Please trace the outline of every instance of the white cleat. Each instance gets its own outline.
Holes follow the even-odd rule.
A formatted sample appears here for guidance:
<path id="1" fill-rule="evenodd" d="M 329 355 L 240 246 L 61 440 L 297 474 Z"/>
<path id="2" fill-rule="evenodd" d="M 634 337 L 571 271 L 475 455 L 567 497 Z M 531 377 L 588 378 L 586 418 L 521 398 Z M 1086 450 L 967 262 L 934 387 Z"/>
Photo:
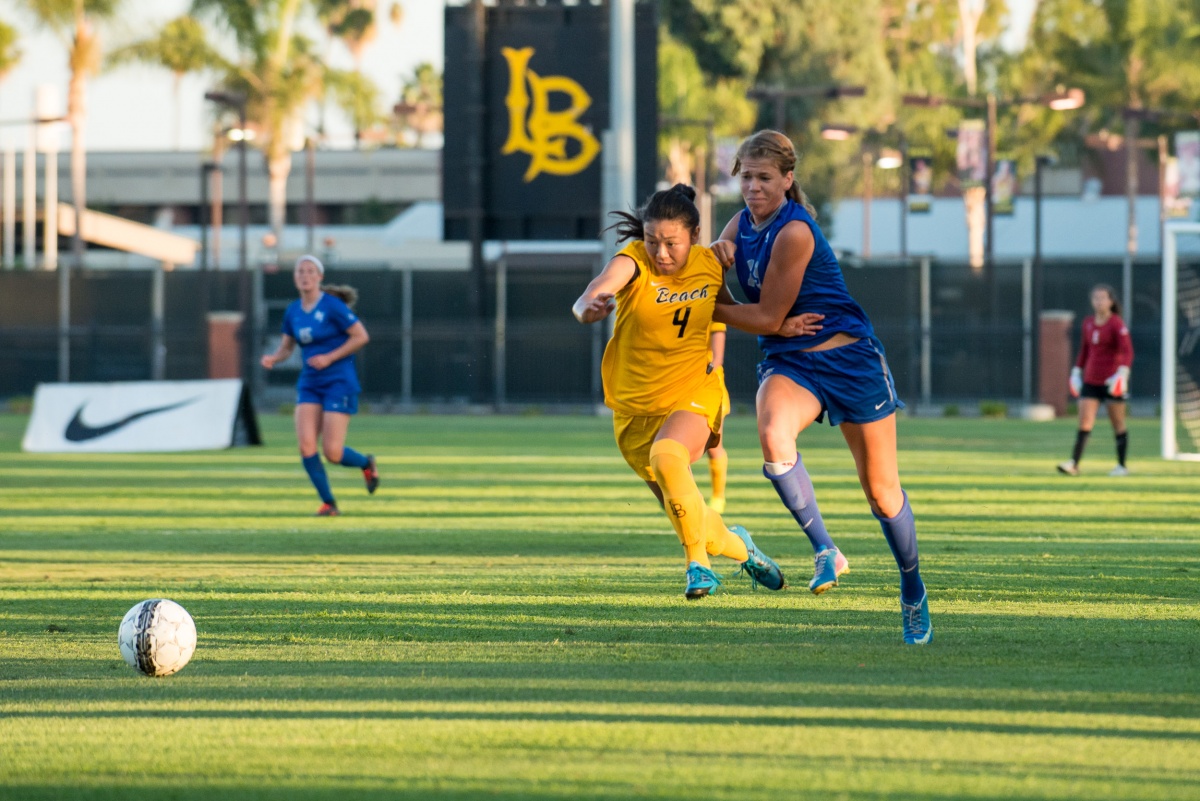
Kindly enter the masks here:
<path id="1" fill-rule="evenodd" d="M 1109 472 L 1109 476 L 1118 477 L 1128 476 L 1131 472 L 1124 465 L 1117 465 Z"/>
<path id="2" fill-rule="evenodd" d="M 1080 473 L 1078 466 L 1074 461 L 1067 461 L 1057 465 L 1058 472 L 1072 476 L 1078 476 Z"/>

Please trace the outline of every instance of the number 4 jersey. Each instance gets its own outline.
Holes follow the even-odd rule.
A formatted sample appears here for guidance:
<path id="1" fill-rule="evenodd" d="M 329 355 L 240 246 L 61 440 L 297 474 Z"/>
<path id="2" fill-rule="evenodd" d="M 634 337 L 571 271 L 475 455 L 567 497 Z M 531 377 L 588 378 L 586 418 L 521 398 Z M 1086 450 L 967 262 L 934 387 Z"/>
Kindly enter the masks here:
<path id="1" fill-rule="evenodd" d="M 619 254 L 632 258 L 638 267 L 635 277 L 615 295 L 617 303 L 613 335 L 604 353 L 602 372 L 606 406 L 629 416 L 651 416 L 664 414 L 686 405 L 712 382 L 719 396 L 721 379 L 718 371 L 709 372 L 709 332 L 717 296 L 724 282 L 724 269 L 708 247 L 692 246 L 687 263 L 673 275 L 658 274 L 642 240 L 630 242 Z"/>

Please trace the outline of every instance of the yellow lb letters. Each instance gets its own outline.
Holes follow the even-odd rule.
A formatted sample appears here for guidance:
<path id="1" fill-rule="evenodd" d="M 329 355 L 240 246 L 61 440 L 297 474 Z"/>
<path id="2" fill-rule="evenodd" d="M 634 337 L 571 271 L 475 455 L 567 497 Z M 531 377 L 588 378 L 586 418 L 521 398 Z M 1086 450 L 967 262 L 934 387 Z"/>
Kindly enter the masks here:
<path id="1" fill-rule="evenodd" d="M 592 100 L 584 88 L 571 78 L 564 76 L 540 76 L 527 66 L 535 51 L 532 47 L 517 49 L 505 47 L 501 51 L 509 65 L 510 85 L 506 100 L 510 124 L 508 137 L 500 153 L 506 155 L 521 152 L 532 158 L 523 178 L 526 184 L 542 173 L 557 175 L 572 175 L 583 171 L 601 150 L 600 143 L 587 128 L 578 122 L 578 118 L 590 107 Z M 549 99 L 553 92 L 565 94 L 571 103 L 564 111 L 551 111 Z M 579 142 L 579 153 L 567 157 L 567 143 L 570 139 Z"/>

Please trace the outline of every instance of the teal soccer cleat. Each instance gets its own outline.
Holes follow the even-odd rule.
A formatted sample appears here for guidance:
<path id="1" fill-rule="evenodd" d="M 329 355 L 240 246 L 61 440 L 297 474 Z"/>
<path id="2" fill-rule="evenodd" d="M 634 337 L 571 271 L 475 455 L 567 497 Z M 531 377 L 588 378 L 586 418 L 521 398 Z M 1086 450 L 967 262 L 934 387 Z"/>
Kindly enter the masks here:
<path id="1" fill-rule="evenodd" d="M 910 605 L 901 600 L 901 606 L 903 622 L 903 635 L 905 644 L 923 645 L 932 641 L 933 634 L 928 607 L 927 594 L 926 592 L 919 603 Z"/>
<path id="2" fill-rule="evenodd" d="M 695 600 L 708 595 L 716 590 L 721 585 L 720 576 L 710 569 L 692 560 L 688 566 L 686 573 L 687 583 L 685 590 L 685 597 L 689 600 Z"/>
<path id="3" fill-rule="evenodd" d="M 783 589 L 786 585 L 784 577 L 777 563 L 758 549 L 745 528 L 739 525 L 729 526 L 730 531 L 735 534 L 745 543 L 748 553 L 748 558 L 740 564 L 741 571 L 748 573 L 752 582 L 752 587 L 760 584 L 770 590 L 776 591 Z"/>
<path id="4" fill-rule="evenodd" d="M 836 547 L 823 549 L 814 556 L 814 575 L 809 584 L 809 588 L 812 593 L 818 595 L 838 585 L 838 578 L 843 574 L 849 572 L 848 562 L 842 553 Z"/>

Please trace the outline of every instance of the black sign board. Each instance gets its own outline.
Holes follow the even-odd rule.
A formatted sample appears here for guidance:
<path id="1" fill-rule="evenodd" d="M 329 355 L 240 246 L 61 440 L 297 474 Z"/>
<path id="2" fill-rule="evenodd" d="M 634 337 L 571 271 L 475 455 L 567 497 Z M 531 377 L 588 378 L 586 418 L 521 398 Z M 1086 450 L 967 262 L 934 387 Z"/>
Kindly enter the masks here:
<path id="1" fill-rule="evenodd" d="M 445 239 L 468 240 L 475 193 L 482 201 L 482 236 L 486 239 L 570 239 L 597 238 L 601 225 L 602 133 L 609 127 L 609 6 L 603 5 L 499 6 L 476 9 L 469 6 L 448 6 L 445 13 L 445 139 L 442 168 Z M 653 4 L 637 3 L 635 21 L 636 192 L 639 202 L 653 190 L 656 179 L 657 95 L 657 26 Z M 482 110 L 471 102 L 475 96 L 482 97 Z M 477 46 L 482 39 L 482 64 Z"/>

